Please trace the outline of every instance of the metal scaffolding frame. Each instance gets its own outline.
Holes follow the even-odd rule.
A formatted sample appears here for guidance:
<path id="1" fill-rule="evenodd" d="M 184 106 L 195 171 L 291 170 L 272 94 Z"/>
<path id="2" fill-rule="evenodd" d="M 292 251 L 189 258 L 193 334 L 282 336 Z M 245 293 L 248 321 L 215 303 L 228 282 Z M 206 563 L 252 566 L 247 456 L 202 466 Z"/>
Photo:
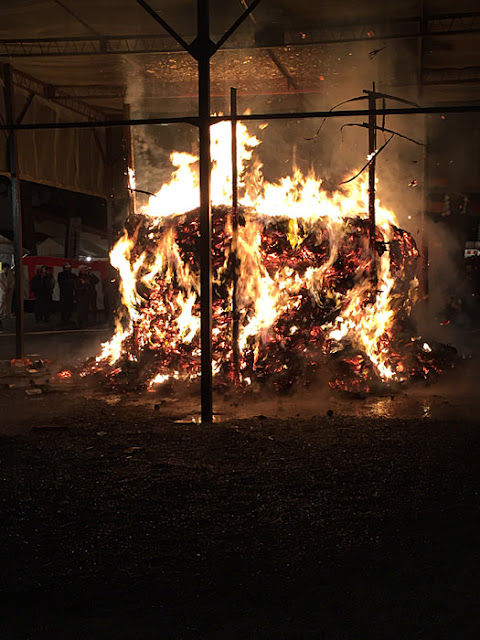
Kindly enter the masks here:
<path id="1" fill-rule="evenodd" d="M 419 85 L 468 84 L 480 82 L 480 73 L 478 67 L 433 69 L 424 67 L 424 38 L 480 33 L 480 12 L 446 13 L 427 15 L 423 0 L 421 0 L 419 14 L 385 21 L 358 22 L 349 24 L 328 24 L 318 28 L 275 31 L 274 42 L 257 41 L 252 33 L 244 47 L 228 39 L 248 15 L 255 24 L 252 12 L 259 2 L 255 1 L 249 6 L 244 2 L 247 14 L 214 44 L 216 52 L 221 46 L 233 51 L 252 50 L 265 50 L 287 81 L 286 94 L 293 88 L 297 93 L 310 93 L 297 86 L 294 79 L 275 51 L 275 47 L 301 46 L 301 47 L 380 40 L 417 39 L 420 51 L 417 78 Z M 60 0 L 55 0 L 56 4 L 71 15 L 89 31 L 91 35 L 79 37 L 0 39 L 0 58 L 26 58 L 115 54 L 123 55 L 185 52 L 194 55 L 190 45 L 153 10 L 145 0 L 137 0 L 138 4 L 158 23 L 166 30 L 169 35 L 128 35 L 110 36 L 101 34 Z M 79 86 L 54 86 L 45 84 L 43 88 L 34 89 L 33 93 L 41 95 L 47 93 L 52 100 L 91 119 L 97 119 L 96 107 L 81 102 L 81 100 L 123 98 L 126 91 L 125 86 L 117 85 L 100 87 L 95 85 Z M 41 85 L 40 81 L 33 79 L 28 80 L 24 73 L 20 86 L 31 84 Z"/>
<path id="2" fill-rule="evenodd" d="M 311 46 L 381 40 L 413 39 L 418 41 L 419 52 L 417 78 L 419 86 L 480 83 L 480 71 L 479 67 L 455 68 L 424 68 L 424 39 L 480 33 L 480 12 L 438 14 L 428 15 L 421 0 L 419 15 L 385 21 L 362 22 L 347 24 L 330 24 L 317 28 L 275 31 L 274 42 L 256 41 L 254 34 L 250 35 L 245 46 L 228 40 L 237 27 L 234 23 L 231 33 L 226 32 L 215 46 L 215 51 L 221 47 L 237 52 L 252 50 L 265 51 L 287 81 L 286 93 L 295 92 L 305 94 L 312 92 L 297 86 L 295 80 L 276 52 L 274 48 L 293 46 L 307 47 Z M 88 30 L 91 35 L 79 37 L 0 39 L 0 58 L 27 58 L 116 54 L 192 53 L 191 46 L 180 36 L 143 0 L 137 0 L 139 5 L 166 30 L 169 34 L 108 36 L 102 34 L 72 11 L 60 0 L 54 0 L 59 7 L 68 12 Z M 58 103 L 91 119 L 97 119 L 102 110 L 81 101 L 119 99 L 124 97 L 127 88 L 121 85 L 100 86 L 91 84 L 80 86 L 52 86 L 14 70 L 16 84 L 30 91 L 29 85 L 33 85 L 32 93 L 43 95 Z M 249 17 L 256 24 L 252 12 L 258 3 L 254 2 L 249 6 L 244 2 Z M 267 93 L 278 93 L 278 88 L 267 88 Z M 121 111 L 110 107 L 110 112 Z"/>
<path id="3" fill-rule="evenodd" d="M 52 86 L 53 99 L 57 101 L 62 101 L 71 100 L 82 101 L 92 99 L 107 99 L 118 98 L 124 100 L 126 93 L 126 86 L 123 84 L 106 84 L 68 85 L 56 84 Z"/>
<path id="4" fill-rule="evenodd" d="M 14 243 L 15 277 L 15 286 L 17 293 L 15 304 L 16 346 L 16 358 L 22 358 L 24 354 L 24 314 L 23 291 L 23 237 L 22 214 L 20 184 L 18 169 L 18 148 L 16 131 L 9 131 L 7 141 L 8 165 L 11 184 L 11 203 Z M 12 68 L 8 65 L 4 65 L 3 72 L 3 86 L 5 112 L 7 124 L 15 122 L 14 103 L 14 88 Z"/>
<path id="5" fill-rule="evenodd" d="M 326 25 L 320 29 L 288 30 L 284 31 L 281 46 L 298 45 L 324 45 L 368 41 L 406 39 L 422 37 L 454 36 L 480 32 L 480 11 L 467 13 L 456 13 L 414 16 L 386 21 L 376 21 L 357 23 L 346 25 L 336 24 Z M 45 57 L 117 54 L 127 55 L 132 54 L 169 53 L 187 50 L 177 39 L 175 46 L 169 37 L 162 35 L 131 35 L 106 36 L 99 34 L 83 37 L 34 38 L 20 38 L 0 39 L 0 57 Z M 256 44 L 253 38 L 245 48 L 267 49 L 279 45 L 278 41 L 267 44 Z M 220 46 L 226 45 L 228 49 L 243 49 L 236 43 L 228 43 L 224 40 Z"/>
<path id="6" fill-rule="evenodd" d="M 200 205 L 201 339 L 201 412 L 202 422 L 211 422 L 213 417 L 212 346 L 211 233 L 210 170 L 210 125 L 226 119 L 234 124 L 239 120 L 270 120 L 364 116 L 373 122 L 378 116 L 447 113 L 480 113 L 480 105 L 452 105 L 448 106 L 376 108 L 376 102 L 370 101 L 368 109 L 354 109 L 339 111 L 307 111 L 292 113 L 268 113 L 237 116 L 234 108 L 230 115 L 212 117 L 210 113 L 210 59 L 251 13 L 262 0 L 254 0 L 250 6 L 216 43 L 211 40 L 209 26 L 209 0 L 197 0 L 197 36 L 189 45 L 143 0 L 136 1 L 168 32 L 181 47 L 194 57 L 198 65 L 198 88 L 199 108 L 197 117 L 153 118 L 132 119 L 128 118 L 99 120 L 95 118 L 87 122 L 39 123 L 25 124 L 8 117 L 7 122 L 0 125 L 0 131 L 7 131 L 13 139 L 16 131 L 39 129 L 84 128 L 146 125 L 164 125 L 184 123 L 199 127 Z M 348 42 L 353 40 L 406 37 L 418 38 L 421 43 L 424 36 L 464 33 L 480 31 L 477 25 L 478 14 L 461 15 L 461 24 L 458 16 L 436 16 L 437 25 L 432 24 L 432 18 L 411 19 L 420 25 L 417 30 L 409 35 L 403 34 L 379 35 L 371 29 L 371 35 L 361 33 L 346 37 L 348 31 L 343 27 L 340 40 L 334 35 L 324 44 L 337 41 Z M 109 38 L 98 39 L 93 37 L 81 40 L 91 44 L 88 55 L 95 53 L 118 53 L 121 51 L 107 51 Z M 74 99 L 65 95 L 60 88 L 51 87 L 47 97 L 43 86 L 43 96 L 59 101 Z M 49 55 L 76 55 L 65 53 L 69 45 L 80 40 L 61 39 L 66 48 L 63 52 Z M 19 46 L 18 41 L 0 41 L 0 56 L 3 47 Z M 17 345 L 23 338 L 23 327 L 17 327 Z M 24 83 L 22 87 L 32 92 L 32 79 L 30 78 L 30 90 Z M 408 20 L 396 21 L 397 26 L 402 23 L 409 24 Z M 302 35 L 302 44 L 320 44 L 305 41 Z M 47 46 L 60 42 L 50 39 Z M 96 43 L 101 46 L 101 51 L 95 51 Z M 99 112 L 94 109 L 94 113 L 97 117 Z M 21 221 L 21 211 L 17 218 Z M 17 245 L 20 240 L 17 232 Z"/>
<path id="7" fill-rule="evenodd" d="M 18 131 L 11 125 L 21 125 L 32 103 L 36 96 L 63 107 L 90 120 L 105 119 L 105 114 L 98 109 L 66 94 L 60 89 L 51 86 L 13 68 L 8 64 L 2 64 L 3 93 L 5 113 L 5 124 L 9 126 L 7 140 L 8 172 L 11 184 L 11 203 L 14 243 L 15 275 L 15 287 L 18 292 L 23 292 L 23 233 L 21 195 L 21 177 L 19 169 L 18 152 Z M 17 295 L 15 306 L 16 330 L 16 343 L 15 352 L 17 358 L 24 358 L 24 314 L 23 295 Z M 15 112 L 15 87 L 25 91 L 27 96 L 18 115 Z M 97 132 L 94 128 L 93 133 L 97 140 Z"/>
<path id="8" fill-rule="evenodd" d="M 200 237 L 200 301 L 201 323 L 200 329 L 201 349 L 201 414 L 202 422 L 211 422 L 213 418 L 212 334 L 212 246 L 211 239 L 212 231 L 210 185 L 211 170 L 210 151 L 210 128 L 211 124 L 210 103 L 210 59 L 231 36 L 259 4 L 262 0 L 254 0 L 216 43 L 210 39 L 209 0 L 197 0 L 197 37 L 189 44 L 143 0 L 137 0 L 138 4 L 158 23 L 198 62 L 198 115 L 196 119 L 199 135 Z"/>
<path id="9" fill-rule="evenodd" d="M 422 84 L 425 86 L 446 85 L 455 84 L 471 84 L 480 83 L 480 66 L 467 66 L 469 67 L 453 68 L 427 68 L 423 67 L 422 76 Z"/>
<path id="10" fill-rule="evenodd" d="M 379 116 L 402 115 L 424 115 L 466 113 L 480 113 L 480 103 L 478 104 L 468 104 L 433 106 L 402 107 L 367 109 L 357 109 L 329 111 L 307 111 L 276 113 L 275 112 L 242 114 L 236 116 L 237 121 L 253 121 L 311 119 L 349 117 L 368 117 L 372 114 Z M 16 123 L 10 124 L 6 123 L 0 124 L 0 131 L 15 131 L 82 128 L 122 127 L 128 126 L 188 124 L 197 127 L 200 119 L 196 116 L 182 116 L 180 117 L 117 119 L 108 119 L 101 121 L 79 121 L 52 123 Z M 232 121 L 232 115 L 225 114 L 221 115 L 210 116 L 209 121 L 210 125 L 223 121 Z"/>
<path id="11" fill-rule="evenodd" d="M 333 25 L 326 25 L 319 29 L 311 29 L 303 32 L 289 31 L 285 33 L 286 44 L 329 44 L 350 43 L 364 41 L 408 39 L 422 37 L 454 36 L 480 32 L 480 12 L 427 15 L 421 10 L 421 15 L 382 21 L 372 21 L 366 24 L 357 23 L 348 25 L 341 24 Z"/>
<path id="12" fill-rule="evenodd" d="M 12 82 L 14 86 L 23 90 L 28 94 L 34 96 L 38 96 L 51 102 L 57 104 L 90 120 L 94 120 L 105 119 L 105 113 L 101 110 L 79 99 L 63 89 L 41 81 L 25 73 L 11 67 L 12 78 Z"/>

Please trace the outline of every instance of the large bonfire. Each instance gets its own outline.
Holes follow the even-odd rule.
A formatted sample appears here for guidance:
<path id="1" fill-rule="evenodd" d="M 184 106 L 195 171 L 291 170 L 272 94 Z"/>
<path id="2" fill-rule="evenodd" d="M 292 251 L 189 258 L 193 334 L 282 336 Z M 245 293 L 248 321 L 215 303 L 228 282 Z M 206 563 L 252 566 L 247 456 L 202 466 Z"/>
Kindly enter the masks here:
<path id="1" fill-rule="evenodd" d="M 231 127 L 227 122 L 212 126 L 213 308 L 213 379 L 218 386 L 232 384 L 234 378 L 241 387 L 264 383 L 280 390 L 311 382 L 320 373 L 328 376 L 331 387 L 367 392 L 385 383 L 401 383 L 418 376 L 425 378 L 442 370 L 444 357 L 414 335 L 410 319 L 417 288 L 415 269 L 418 253 L 413 237 L 398 227 L 394 214 L 376 203 L 376 288 L 372 289 L 372 258 L 368 237 L 368 193 L 365 179 L 356 181 L 333 193 L 323 190 L 321 181 L 313 175 L 303 176 L 299 171 L 275 184 L 268 183 L 251 155 L 259 142 L 241 123 L 237 129 L 240 173 L 239 184 L 238 229 L 234 232 L 232 221 Z M 173 153 L 170 157 L 175 169 L 171 178 L 127 224 L 126 230 L 110 254 L 111 264 L 120 272 L 123 310 L 112 339 L 103 345 L 102 353 L 87 365 L 86 373 L 100 372 L 111 384 L 145 388 L 173 380 L 193 380 L 200 375 L 199 191 L 197 157 L 184 153 Z M 232 304 L 234 278 L 239 326 L 238 346 L 239 358 L 238 371 L 233 371 Z"/>

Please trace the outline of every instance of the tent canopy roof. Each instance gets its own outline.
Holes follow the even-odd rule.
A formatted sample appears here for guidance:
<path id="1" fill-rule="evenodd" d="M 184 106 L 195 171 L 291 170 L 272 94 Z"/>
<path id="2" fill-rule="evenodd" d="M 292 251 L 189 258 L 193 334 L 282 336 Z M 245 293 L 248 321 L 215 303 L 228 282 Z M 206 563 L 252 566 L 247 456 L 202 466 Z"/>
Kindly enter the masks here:
<path id="1" fill-rule="evenodd" d="M 0 47 L 1 57 L 17 69 L 53 86 L 58 87 L 106 113 L 120 113 L 127 91 L 140 78 L 153 98 L 195 97 L 196 63 L 134 0 L 17 0 L 0 7 L 0 39 L 24 43 L 29 40 L 78 38 L 95 39 L 123 36 L 151 36 L 157 38 L 151 47 L 156 53 L 85 55 L 52 55 L 24 56 L 25 48 L 16 49 L 17 55 L 12 56 L 12 44 Z M 254 20 L 246 19 L 227 46 L 236 50 L 216 53 L 212 61 L 213 90 L 228 92 L 227 86 L 239 86 L 247 92 L 250 81 L 253 95 L 257 92 L 253 80 L 266 87 L 265 92 L 277 93 L 286 88 L 286 77 L 299 78 L 302 88 L 310 82 L 315 87 L 320 76 L 328 77 L 332 45 L 341 50 L 344 44 L 305 46 L 310 38 L 321 40 L 329 37 L 347 41 L 351 34 L 366 38 L 365 47 L 370 50 L 389 44 L 387 56 L 402 50 L 402 40 L 382 40 L 380 34 L 392 34 L 419 29 L 422 4 L 417 0 L 402 0 L 392 3 L 379 3 L 375 0 L 324 0 L 320 3 L 309 0 L 263 0 L 253 12 Z M 476 68 L 480 79 L 480 34 L 469 32 L 459 36 L 445 35 L 425 38 L 424 63 L 428 69 L 474 74 Z M 194 38 L 196 29 L 196 0 L 150 0 L 150 4 L 188 43 Z M 245 9 L 246 0 L 210 0 L 211 37 L 216 41 Z M 479 8 L 473 0 L 431 0 L 428 4 L 428 15 L 470 13 Z M 435 23 L 443 32 L 460 28 L 450 21 Z M 472 17 L 468 28 L 462 22 L 461 30 L 480 28 L 480 18 Z M 269 47 L 277 57 L 276 63 L 267 49 L 251 51 L 255 42 Z M 295 47 L 283 47 L 286 32 L 289 40 L 296 39 Z M 362 29 L 348 32 L 348 25 L 361 25 Z M 123 53 L 126 46 L 116 41 Z M 368 65 L 368 49 L 365 57 L 363 64 Z M 242 74 L 248 72 L 243 85 Z"/>

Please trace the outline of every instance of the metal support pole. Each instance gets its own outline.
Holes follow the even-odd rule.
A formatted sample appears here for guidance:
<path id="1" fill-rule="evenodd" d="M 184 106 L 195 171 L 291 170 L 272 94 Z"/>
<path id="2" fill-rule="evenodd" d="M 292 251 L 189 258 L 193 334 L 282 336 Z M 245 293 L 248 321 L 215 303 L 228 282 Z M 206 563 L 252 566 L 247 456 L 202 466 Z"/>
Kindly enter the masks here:
<path id="1" fill-rule="evenodd" d="M 427 122 L 425 118 L 425 130 L 426 144 L 423 150 L 423 174 L 422 197 L 421 237 L 421 255 L 420 259 L 421 267 L 421 288 L 423 300 L 427 302 L 429 293 L 429 275 L 428 271 L 429 251 L 427 226 L 428 190 L 428 137 Z"/>
<path id="2" fill-rule="evenodd" d="M 211 241 L 212 231 L 210 189 L 210 174 L 211 170 L 210 153 L 210 126 L 213 122 L 210 116 L 210 58 L 221 47 L 258 5 L 262 0 L 255 0 L 225 33 L 216 44 L 210 39 L 209 10 L 209 0 L 197 0 L 197 37 L 189 46 L 148 4 L 145 0 L 136 0 L 144 9 L 175 38 L 177 42 L 198 61 L 198 118 L 189 121 L 197 125 L 199 130 L 199 170 L 200 192 L 200 291 L 201 325 L 200 329 L 201 339 L 201 422 L 211 422 L 213 418 L 212 342 L 212 254 Z"/>
<path id="3" fill-rule="evenodd" d="M 237 303 L 238 279 L 238 273 L 239 265 L 237 251 L 238 229 L 238 177 L 237 154 L 237 89 L 232 87 L 230 95 L 231 104 L 230 104 L 232 120 L 231 122 L 232 144 L 232 241 L 231 245 L 232 261 L 232 278 L 233 282 L 232 299 L 232 336 L 233 368 L 234 382 L 238 385 L 239 379 L 240 358 L 239 347 L 239 313 Z"/>
<path id="4" fill-rule="evenodd" d="M 213 416 L 212 345 L 211 335 L 212 331 L 212 296 L 211 273 L 212 267 L 211 244 L 212 225 L 211 219 L 210 184 L 210 67 L 211 45 L 209 34 L 209 0 L 197 0 L 198 47 L 197 51 L 199 96 L 199 170 L 200 192 L 200 265 L 201 299 L 201 422 L 212 422 Z"/>
<path id="5" fill-rule="evenodd" d="M 190 51 L 190 46 L 163 18 L 155 11 L 151 8 L 145 0 L 137 0 L 137 3 L 157 22 L 177 41 L 184 50 Z"/>
<path id="6" fill-rule="evenodd" d="M 251 15 L 252 11 L 260 4 L 261 0 L 253 0 L 249 7 L 248 5 L 244 12 L 235 22 L 224 34 L 219 40 L 215 46 L 215 51 L 221 48 L 223 45 L 233 34 L 249 15 Z M 205 1 L 208 2 L 208 0 Z"/>
<path id="7" fill-rule="evenodd" d="M 198 125 L 198 117 L 181 117 L 159 118 L 151 118 L 143 118 L 114 120 L 62 122 L 48 123 L 6 124 L 0 123 L 0 131 L 8 131 L 15 130 L 19 131 L 36 130 L 103 128 L 148 125 L 160 125 L 183 124 Z M 369 115 L 369 109 L 349 109 L 334 111 L 310 111 L 278 113 L 243 114 L 237 119 L 245 122 L 252 121 L 297 120 L 301 119 L 353 117 L 365 117 Z M 480 113 L 480 104 L 455 105 L 418 107 L 399 107 L 376 110 L 377 116 L 402 115 L 437 114 L 442 115 L 456 113 Z M 230 115 L 217 115 L 211 117 L 210 121 L 212 125 L 218 122 L 231 120 Z"/>
<path id="8" fill-rule="evenodd" d="M 376 102 L 375 83 L 373 83 L 373 91 L 368 93 L 369 119 L 369 158 L 372 158 L 369 165 L 369 186 L 368 190 L 369 198 L 369 243 L 371 258 L 371 280 L 374 299 L 375 298 L 377 285 L 376 254 L 376 227 L 375 194 L 375 178 L 376 160 L 374 156 L 376 149 L 376 122 L 377 120 L 375 111 L 376 107 Z"/>
<path id="9" fill-rule="evenodd" d="M 105 200 L 106 209 L 107 217 L 107 233 L 108 251 L 109 255 L 114 245 L 114 231 L 113 227 L 114 223 L 114 207 L 113 194 L 111 193 Z"/>
<path id="10" fill-rule="evenodd" d="M 109 234 L 109 251 L 112 249 L 116 239 L 116 233 L 126 220 L 129 215 L 131 207 L 127 176 L 128 171 L 125 135 L 125 128 L 105 128 L 106 138 L 105 169 L 107 173 L 107 182 L 109 195 L 107 199 L 107 219 Z"/>
<path id="11" fill-rule="evenodd" d="M 425 144 L 423 151 L 423 168 L 421 202 L 421 240 L 420 263 L 420 288 L 422 300 L 425 305 L 427 304 L 429 291 L 428 256 L 427 208 L 428 200 L 428 126 L 427 117 L 423 116 L 423 124 Z M 420 0 L 421 18 L 421 33 L 418 40 L 417 73 L 418 95 L 419 102 L 423 102 L 424 92 L 424 74 L 425 48 L 424 35 L 428 26 L 425 4 L 425 0 Z"/>
<path id="12" fill-rule="evenodd" d="M 11 201 L 13 224 L 14 246 L 15 274 L 16 302 L 15 306 L 16 326 L 16 358 L 24 358 L 24 332 L 23 263 L 22 217 L 17 148 L 17 135 L 15 131 L 10 131 L 8 137 L 8 153 L 9 169 L 11 177 Z M 4 64 L 3 69 L 5 110 L 7 124 L 14 124 L 14 103 L 12 69 L 9 64 Z"/>
<path id="13" fill-rule="evenodd" d="M 132 134 L 130 125 L 125 125 L 124 130 L 125 151 L 128 169 L 128 171 L 132 171 L 135 175 L 134 152 Z M 135 215 L 136 211 L 136 195 L 135 191 L 131 190 L 129 192 L 129 214 Z M 130 120 L 130 105 L 125 103 L 123 106 L 123 116 L 125 120 Z M 133 188 L 135 185 L 131 185 L 131 178 L 129 174 L 127 177 L 127 182 L 128 186 Z"/>

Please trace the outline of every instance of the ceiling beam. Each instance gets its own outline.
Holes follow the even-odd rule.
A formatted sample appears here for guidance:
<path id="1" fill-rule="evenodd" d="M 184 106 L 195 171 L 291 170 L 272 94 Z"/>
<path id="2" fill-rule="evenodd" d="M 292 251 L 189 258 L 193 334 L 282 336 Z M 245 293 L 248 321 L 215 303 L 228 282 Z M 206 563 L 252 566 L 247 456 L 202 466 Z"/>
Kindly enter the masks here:
<path id="1" fill-rule="evenodd" d="M 343 25 L 337 24 L 323 25 L 320 29 L 286 30 L 283 34 L 283 46 L 323 45 L 367 41 L 405 39 L 423 37 L 457 36 L 475 33 L 480 33 L 480 11 L 460 14 L 441 14 L 426 16 L 415 16 L 383 22 L 375 21 Z M 162 35 L 93 36 L 83 37 L 33 38 L 0 39 L 0 57 L 37 57 L 78 56 L 106 54 L 123 54 L 173 53 L 184 51 L 180 45 L 169 37 Z M 256 44 L 253 36 L 249 36 L 248 40 L 242 37 L 241 46 L 239 39 L 226 42 L 224 49 L 266 49 L 279 45 L 278 41 L 270 45 L 264 42 Z"/>
<path id="2" fill-rule="evenodd" d="M 468 66 L 470 67 L 454 68 L 424 68 L 423 73 L 423 84 L 427 86 L 435 85 L 458 84 L 464 84 L 469 83 L 476 84 L 480 84 L 480 66 Z"/>
<path id="3" fill-rule="evenodd" d="M 61 0 L 52 0 L 52 1 L 70 15 L 86 29 L 96 37 L 101 38 L 101 34 L 97 31 L 89 24 L 82 18 L 77 14 L 67 5 Z"/>
<path id="4" fill-rule="evenodd" d="M 476 33 L 480 33 L 480 12 L 469 12 L 469 13 L 422 15 L 383 21 L 373 19 L 368 22 L 345 24 L 325 24 L 320 28 L 299 31 L 290 30 L 285 33 L 286 44 L 294 45 L 323 44 L 334 44 L 364 41 L 406 39 L 424 37 L 455 36 Z"/>
<path id="5" fill-rule="evenodd" d="M 480 104 L 447 104 L 447 105 L 383 108 L 378 108 L 374 110 L 364 109 L 356 109 L 332 111 L 313 111 L 303 112 L 244 114 L 237 116 L 238 121 L 257 121 L 266 122 L 272 120 L 294 120 L 320 118 L 367 117 L 373 113 L 379 116 L 404 115 L 420 115 L 466 113 L 480 113 Z M 192 116 L 184 116 L 186 117 L 117 119 L 110 118 L 103 121 L 86 121 L 46 123 L 8 124 L 0 123 L 0 131 L 52 130 L 57 129 L 118 127 L 148 125 L 168 125 L 187 124 L 198 127 L 198 117 Z M 210 116 L 210 125 L 223 121 L 231 121 L 233 116 L 227 115 Z"/>
<path id="6" fill-rule="evenodd" d="M 55 85 L 55 95 L 63 96 L 64 100 L 67 96 L 77 100 L 81 100 L 113 98 L 118 98 L 123 99 L 126 94 L 126 85 L 120 85 L 96 84 L 86 85 Z"/>
<path id="7" fill-rule="evenodd" d="M 94 121 L 104 119 L 105 113 L 101 110 L 82 101 L 77 98 L 73 97 L 61 89 L 41 81 L 29 75 L 12 68 L 12 74 L 14 86 L 24 90 L 30 95 L 35 95 L 83 116 L 89 120 Z"/>

